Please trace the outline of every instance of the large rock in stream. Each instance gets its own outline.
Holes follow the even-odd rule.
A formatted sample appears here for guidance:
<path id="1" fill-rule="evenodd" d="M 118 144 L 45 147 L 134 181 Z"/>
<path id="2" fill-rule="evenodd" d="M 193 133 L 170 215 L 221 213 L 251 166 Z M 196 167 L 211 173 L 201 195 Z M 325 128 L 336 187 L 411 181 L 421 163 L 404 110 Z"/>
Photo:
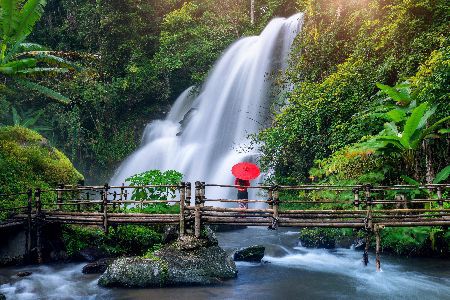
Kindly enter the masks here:
<path id="1" fill-rule="evenodd" d="M 191 236 L 184 236 L 173 243 L 164 247 L 152 255 L 145 257 L 132 257 L 116 259 L 107 269 L 98 281 L 99 285 L 106 287 L 157 287 L 172 286 L 195 285 L 204 285 L 217 283 L 227 279 L 235 278 L 237 274 L 237 270 L 235 264 L 223 249 L 218 246 L 216 238 L 197 239 Z"/>

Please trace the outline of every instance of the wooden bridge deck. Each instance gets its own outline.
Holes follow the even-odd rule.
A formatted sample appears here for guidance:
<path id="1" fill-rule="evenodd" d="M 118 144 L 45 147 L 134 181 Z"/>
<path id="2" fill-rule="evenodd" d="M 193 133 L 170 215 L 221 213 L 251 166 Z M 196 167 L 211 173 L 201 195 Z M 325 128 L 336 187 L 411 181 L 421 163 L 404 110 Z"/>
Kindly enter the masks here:
<path id="1" fill-rule="evenodd" d="M 207 199 L 206 188 L 237 188 L 233 185 L 221 185 L 196 182 L 194 198 L 191 194 L 191 183 L 183 183 L 173 186 L 59 186 L 59 188 L 43 191 L 39 189 L 10 195 L 12 202 L 18 205 L 1 212 L 9 215 L 8 219 L 0 223 L 0 231 L 10 227 L 24 226 L 28 233 L 34 231 L 39 242 L 43 224 L 72 224 L 101 226 L 107 234 L 109 226 L 123 224 L 150 225 L 178 225 L 180 235 L 193 234 L 200 238 L 202 225 L 228 225 L 265 226 L 271 229 L 281 227 L 309 227 L 352 228 L 365 230 L 367 240 L 372 234 L 376 234 L 377 254 L 378 259 L 380 243 L 379 231 L 385 227 L 441 226 L 446 228 L 450 225 L 449 184 L 438 185 L 374 187 L 369 185 L 341 186 L 306 185 L 300 186 L 257 186 L 249 188 L 262 190 L 264 199 L 245 200 L 253 208 L 235 208 L 242 200 L 226 199 Z M 149 189 L 168 189 L 175 195 L 174 199 L 158 200 L 127 200 L 133 189 Z M 179 213 L 166 214 L 162 213 L 143 213 L 140 209 L 163 203 L 178 208 Z M 8 195 L 0 195 L 0 201 L 7 199 Z M 407 195 L 418 195 L 419 198 L 408 198 Z M 231 205 L 235 207 L 222 207 L 222 205 Z M 318 209 L 324 206 L 329 209 Z M 26 238 L 32 239 L 29 233 Z"/>

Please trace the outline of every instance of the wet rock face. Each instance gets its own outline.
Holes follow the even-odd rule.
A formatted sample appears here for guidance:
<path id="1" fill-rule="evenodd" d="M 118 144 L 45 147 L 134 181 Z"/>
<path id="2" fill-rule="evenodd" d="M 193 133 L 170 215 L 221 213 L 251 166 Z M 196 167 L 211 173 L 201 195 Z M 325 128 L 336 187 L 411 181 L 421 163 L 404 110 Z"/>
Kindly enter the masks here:
<path id="1" fill-rule="evenodd" d="M 6 300 L 6 296 L 5 295 L 0 293 L 0 300 Z"/>
<path id="2" fill-rule="evenodd" d="M 234 263 L 222 248 L 218 247 L 215 240 L 210 238 L 198 239 L 190 236 L 186 236 L 167 246 L 166 246 L 149 257 L 120 258 L 114 261 L 100 278 L 98 283 L 102 286 L 107 287 L 119 286 L 120 287 L 157 287 L 172 286 L 195 285 L 206 285 L 220 282 L 226 279 L 235 278 L 237 274 L 237 270 Z"/>
<path id="3" fill-rule="evenodd" d="M 264 257 L 265 247 L 260 245 L 253 245 L 255 246 L 245 247 L 247 248 L 242 248 L 236 251 L 233 256 L 234 261 L 241 261 L 256 262 L 260 262 L 263 257 Z"/>

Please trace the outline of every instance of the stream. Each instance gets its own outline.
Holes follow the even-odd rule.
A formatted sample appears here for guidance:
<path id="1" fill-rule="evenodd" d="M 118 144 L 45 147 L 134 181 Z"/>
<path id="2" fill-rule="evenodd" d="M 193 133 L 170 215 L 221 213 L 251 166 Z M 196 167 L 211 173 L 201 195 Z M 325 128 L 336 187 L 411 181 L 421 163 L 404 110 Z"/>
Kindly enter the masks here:
<path id="1" fill-rule="evenodd" d="M 217 233 L 220 245 L 230 252 L 236 248 L 258 244 L 266 246 L 265 256 L 262 263 L 237 262 L 238 277 L 215 286 L 147 289 L 105 289 L 97 286 L 98 275 L 85 275 L 81 273 L 82 263 L 44 265 L 44 266 L 10 267 L 0 269 L 0 292 L 6 295 L 7 299 L 185 299 L 324 299 L 376 299 L 380 298 L 399 299 L 450 299 L 450 260 L 437 259 L 401 258 L 385 255 L 381 257 L 382 272 L 376 273 L 374 263 L 374 254 L 370 254 L 370 264 L 365 268 L 361 262 L 362 253 L 351 249 L 306 249 L 299 244 L 297 231 L 290 229 L 280 229 L 276 231 L 270 231 L 262 227 L 250 227 L 246 229 Z M 18 271 L 32 271 L 32 276 L 21 278 L 15 276 Z"/>

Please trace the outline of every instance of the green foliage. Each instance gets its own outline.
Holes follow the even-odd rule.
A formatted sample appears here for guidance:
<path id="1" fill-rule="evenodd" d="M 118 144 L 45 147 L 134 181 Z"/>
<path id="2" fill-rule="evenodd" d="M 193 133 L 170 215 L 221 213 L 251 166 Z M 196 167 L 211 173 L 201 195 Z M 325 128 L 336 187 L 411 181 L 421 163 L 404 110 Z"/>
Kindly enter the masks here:
<path id="1" fill-rule="evenodd" d="M 130 186 L 138 186 L 139 188 L 133 189 L 132 200 L 165 200 L 173 197 L 176 189 L 175 187 L 144 187 L 140 188 L 139 186 L 152 185 L 172 185 L 176 186 L 181 182 L 183 175 L 175 170 L 170 170 L 163 172 L 159 170 L 151 170 L 134 175 L 126 179 Z"/>
<path id="2" fill-rule="evenodd" d="M 51 130 L 51 128 L 47 126 L 38 125 L 37 122 L 38 124 L 40 118 L 44 112 L 43 110 L 34 111 L 30 109 L 19 114 L 15 107 L 11 107 L 12 117 L 12 122 L 14 126 L 19 126 L 33 130 L 39 132 L 47 131 Z"/>
<path id="3" fill-rule="evenodd" d="M 7 194 L 23 192 L 30 188 L 40 188 L 45 189 L 54 186 L 59 183 L 75 184 L 84 178 L 73 166 L 69 159 L 60 151 L 49 145 L 47 140 L 37 133 L 29 129 L 18 126 L 9 127 L 7 126 L 0 126 L 0 185 L 1 189 L 0 194 Z M 1 197 L 0 202 L 0 209 L 4 208 L 22 206 L 26 203 L 26 195 L 19 197 Z M 44 204 L 48 201 L 54 200 L 55 195 L 51 194 L 44 194 L 42 200 Z"/>
<path id="4" fill-rule="evenodd" d="M 258 136 L 263 154 L 261 166 L 274 169 L 277 180 L 288 177 L 297 182 L 305 182 L 314 161 L 323 159 L 342 148 L 358 142 L 364 137 L 374 135 L 382 130 L 386 116 L 378 117 L 373 116 L 386 94 L 390 94 L 402 105 L 408 102 L 408 88 L 419 104 L 427 101 L 431 107 L 437 106 L 435 115 L 438 119 L 448 116 L 448 51 L 447 30 L 449 5 L 447 1 L 415 0 L 406 2 L 397 0 L 363 2 L 359 1 L 342 1 L 307 0 L 300 3 L 306 11 L 306 20 L 301 34 L 295 43 L 286 80 L 295 86 L 288 96 L 281 112 L 275 116 L 273 126 L 261 132 Z M 431 147 L 443 157 L 448 146 L 447 141 L 433 142 Z M 388 116 L 392 120 L 402 119 L 401 105 Z M 382 82 L 392 85 L 398 84 L 392 88 L 382 85 L 384 93 L 377 93 L 376 82 Z M 403 84 L 406 79 L 411 83 L 411 88 Z M 434 160 L 437 167 L 442 162 Z"/>
<path id="5" fill-rule="evenodd" d="M 338 240 L 341 240 L 347 237 L 352 237 L 353 235 L 352 229 L 325 228 L 302 228 L 299 234 L 299 238 L 301 242 L 303 247 L 318 248 L 323 248 L 330 249 L 335 247 Z"/>
<path id="6" fill-rule="evenodd" d="M 132 196 L 132 200 L 169 200 L 175 196 L 176 187 L 142 187 L 147 185 L 178 186 L 182 179 L 183 175 L 175 170 L 170 170 L 163 172 L 159 170 L 151 170 L 134 175 L 126 179 L 130 186 L 137 186 L 133 189 Z M 167 203 L 152 203 L 130 209 L 130 211 L 148 213 L 179 213 L 179 205 L 170 205 Z"/>
<path id="7" fill-rule="evenodd" d="M 29 80 L 38 76 L 49 76 L 61 73 L 65 73 L 74 69 L 74 65 L 63 58 L 55 55 L 48 51 L 44 50 L 42 46 L 35 44 L 23 43 L 26 38 L 30 35 L 36 22 L 40 19 L 43 13 L 43 8 L 46 4 L 47 0 L 29 0 L 25 1 L 13 0 L 5 0 L 0 2 L 1 11 L 0 22 L 2 26 L 1 30 L 0 55 L 0 76 L 8 80 L 8 84 L 16 83 L 22 86 L 36 91 L 64 104 L 68 104 L 69 100 L 68 98 L 53 90 L 40 84 Z"/>
<path id="8" fill-rule="evenodd" d="M 94 227 L 79 226 L 73 225 L 65 225 L 63 229 L 63 239 L 67 252 L 69 256 L 76 256 L 79 251 L 88 248 L 97 248 L 112 256 L 127 255 L 142 255 L 146 253 L 148 249 L 152 249 L 161 243 L 162 235 L 156 229 L 145 226 L 131 225 L 120 225 L 116 227 L 112 227 L 109 234 L 107 236 L 101 229 Z"/>
<path id="9" fill-rule="evenodd" d="M 386 228 L 381 231 L 381 245 L 384 251 L 389 251 L 401 255 L 408 256 L 431 255 L 449 255 L 449 240 L 448 233 L 444 230 L 439 228 L 421 227 L 416 227 L 414 228 Z"/>
<path id="10" fill-rule="evenodd" d="M 443 169 L 438 173 L 433 181 L 434 184 L 438 184 L 447 180 L 450 175 L 450 165 Z"/>

